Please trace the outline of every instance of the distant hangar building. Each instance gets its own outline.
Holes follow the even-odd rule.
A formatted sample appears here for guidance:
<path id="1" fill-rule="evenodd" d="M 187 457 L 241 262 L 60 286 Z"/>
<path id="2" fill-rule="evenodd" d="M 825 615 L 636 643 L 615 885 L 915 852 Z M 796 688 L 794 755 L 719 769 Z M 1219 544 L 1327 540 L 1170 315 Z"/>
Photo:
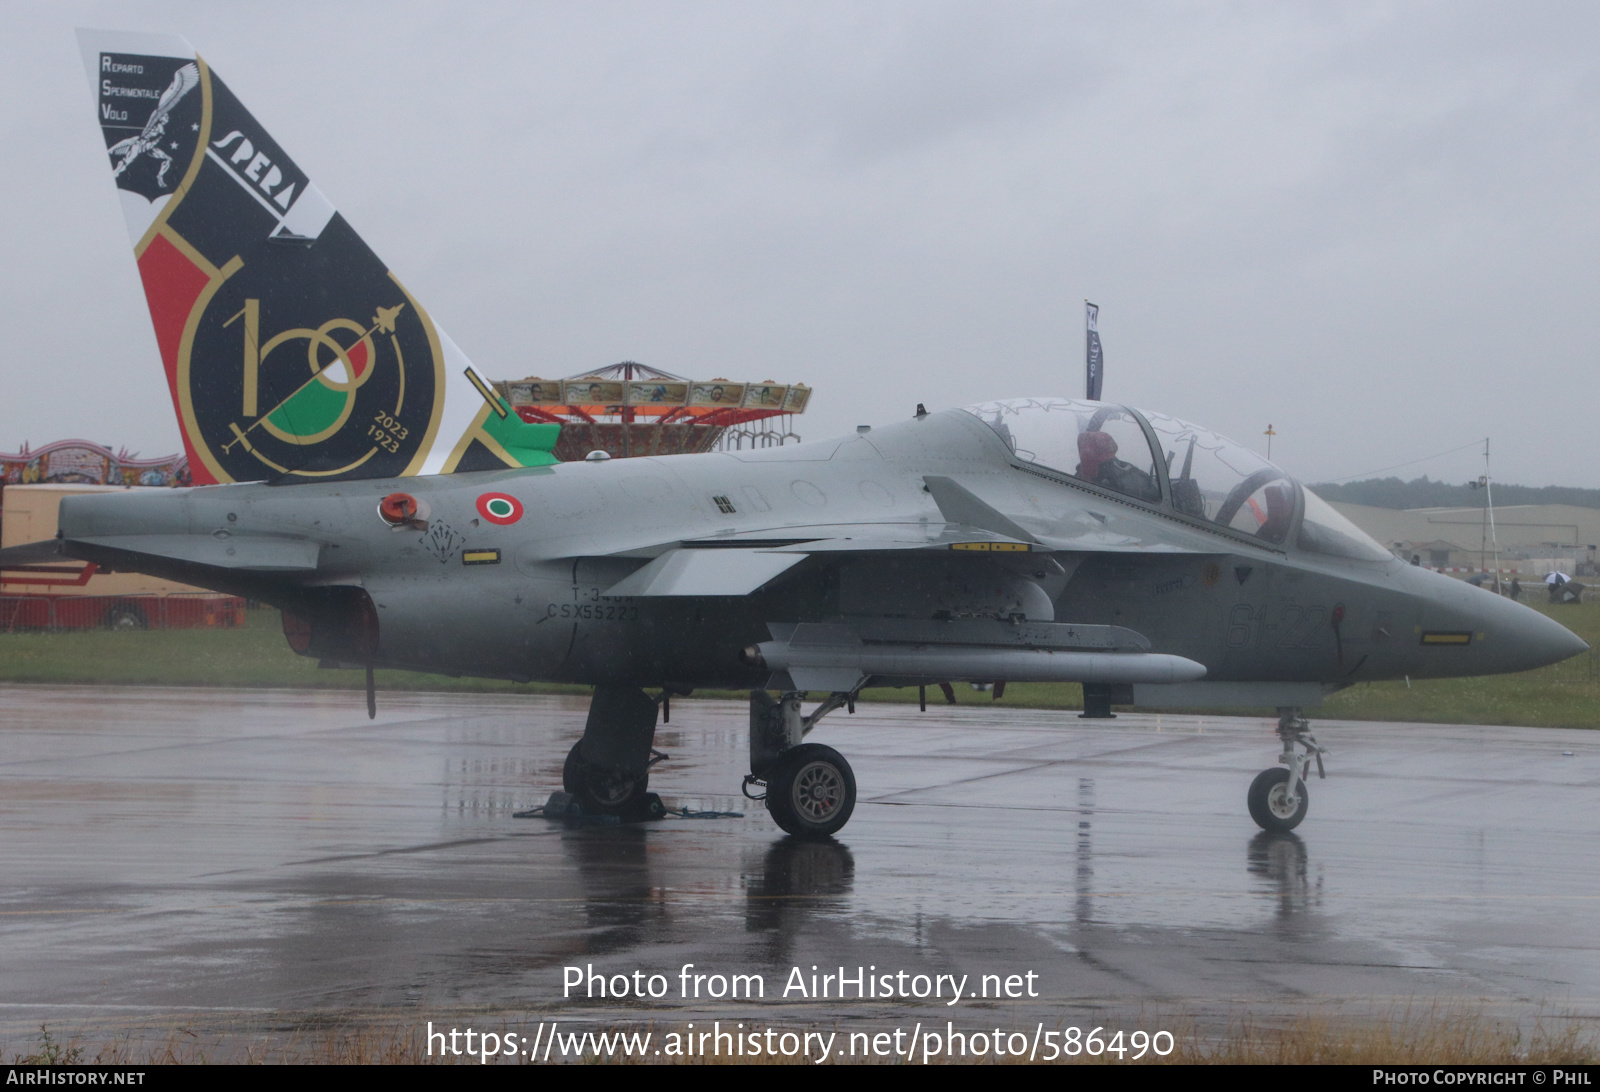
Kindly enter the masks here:
<path id="1" fill-rule="evenodd" d="M 1334 508 L 1407 562 L 1416 556 L 1425 567 L 1448 572 L 1475 573 L 1495 568 L 1494 541 L 1498 541 L 1499 568 L 1502 574 L 1541 577 L 1554 569 L 1576 575 L 1595 575 L 1596 546 L 1600 544 L 1600 509 L 1569 505 L 1531 505 L 1497 506 L 1493 509 L 1494 537 L 1489 538 L 1487 515 L 1482 507 L 1396 509 L 1332 502 Z"/>

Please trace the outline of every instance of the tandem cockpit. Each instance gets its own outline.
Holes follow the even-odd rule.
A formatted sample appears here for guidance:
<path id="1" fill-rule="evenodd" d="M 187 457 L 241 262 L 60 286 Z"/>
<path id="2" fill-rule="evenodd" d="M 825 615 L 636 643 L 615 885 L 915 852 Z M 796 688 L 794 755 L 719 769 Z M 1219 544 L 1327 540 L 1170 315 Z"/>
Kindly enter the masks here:
<path id="1" fill-rule="evenodd" d="M 964 408 L 990 426 L 1018 459 L 1109 492 L 1141 501 L 1276 547 L 1366 561 L 1392 561 L 1391 554 L 1310 490 L 1256 453 L 1212 431 L 1163 414 L 1141 411 L 1119 404 L 1068 399 L 1028 398 L 989 402 Z"/>

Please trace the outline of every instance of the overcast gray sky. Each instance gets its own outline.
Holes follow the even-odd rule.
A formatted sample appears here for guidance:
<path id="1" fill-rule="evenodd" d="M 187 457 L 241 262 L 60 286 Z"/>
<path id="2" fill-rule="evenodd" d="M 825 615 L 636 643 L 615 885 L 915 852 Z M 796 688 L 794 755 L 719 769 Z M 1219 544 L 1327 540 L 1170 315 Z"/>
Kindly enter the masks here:
<path id="1" fill-rule="evenodd" d="M 72 31 L 75 25 L 184 34 L 488 376 L 560 376 L 630 358 L 688 375 L 809 382 L 817 393 L 798 430 L 811 437 L 994 397 L 1082 392 L 1082 299 L 1100 303 L 1109 398 L 1189 418 L 1258 447 L 1273 423 L 1275 460 L 1308 480 L 1359 474 L 1493 435 L 1499 480 L 1598 486 L 1597 351 L 1600 347 L 1600 5 L 1592 3 L 773 3 L 736 3 L 0 3 L 0 239 L 0 450 L 74 435 L 159 455 L 179 449 L 176 426 Z M 1396 470 L 1464 481 L 1482 468 L 1466 453 Z"/>

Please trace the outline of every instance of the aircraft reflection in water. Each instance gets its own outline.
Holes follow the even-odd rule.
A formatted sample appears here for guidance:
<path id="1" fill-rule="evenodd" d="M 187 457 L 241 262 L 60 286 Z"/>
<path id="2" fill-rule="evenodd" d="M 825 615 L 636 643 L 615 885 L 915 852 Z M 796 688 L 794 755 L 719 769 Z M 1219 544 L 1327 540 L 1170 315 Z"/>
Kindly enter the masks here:
<path id="1" fill-rule="evenodd" d="M 1314 886 L 1309 879 L 1308 851 L 1304 842 L 1294 833 L 1262 830 L 1252 838 L 1247 849 L 1247 869 L 1249 874 L 1262 880 L 1260 889 L 1276 897 L 1278 920 L 1288 923 L 1320 903 L 1322 883 L 1320 874 Z"/>
<path id="2" fill-rule="evenodd" d="M 652 859 L 646 828 L 635 824 L 589 826 L 572 830 L 560 840 L 560 851 L 578 882 L 584 923 L 583 939 L 568 950 L 598 956 L 639 949 L 654 944 L 684 944 L 692 933 L 686 926 L 703 918 L 684 912 L 681 861 L 669 856 L 664 860 Z M 810 839 L 788 836 L 742 858 L 739 878 L 729 880 L 744 887 L 744 932 L 759 938 L 756 949 L 764 963 L 775 967 L 793 962 L 801 936 L 822 912 L 846 907 L 854 879 L 854 859 L 850 848 L 832 839 Z M 696 880 L 688 880 L 688 890 L 709 894 Z"/>
<path id="3" fill-rule="evenodd" d="M 181 39 L 84 32 L 81 37 L 119 190 L 196 481 L 242 484 L 66 498 L 57 541 L 6 550 L 7 565 L 75 558 L 259 599 L 279 607 L 294 651 L 340 665 L 422 671 L 595 686 L 585 732 L 565 761 L 564 786 L 586 809 L 639 815 L 661 804 L 647 792 L 654 734 L 674 695 L 705 687 L 750 689 L 750 776 L 776 823 L 797 836 L 828 836 L 847 823 L 857 797 L 853 771 L 838 751 L 803 739 L 824 715 L 853 702 L 861 687 L 1019 681 L 1082 682 L 1087 716 L 1108 716 L 1111 706 L 1278 707 L 1283 756 L 1249 787 L 1248 810 L 1265 830 L 1289 831 L 1306 815 L 1308 766 L 1324 759 L 1301 711 L 1355 681 L 1515 672 L 1569 658 L 1587 645 L 1532 609 L 1397 560 L 1278 467 L 1212 432 L 1171 417 L 1109 403 L 1030 397 L 912 416 L 835 440 L 761 451 L 554 464 L 555 425 L 523 424 L 306 177 Z M 129 140 L 156 127 L 162 155 L 133 156 Z M 829 696 L 805 714 L 805 691 Z"/>
<path id="4" fill-rule="evenodd" d="M 840 906 L 853 889 L 854 858 L 848 847 L 831 839 L 809 839 L 791 836 L 776 841 L 764 852 L 758 869 L 747 867 L 745 928 L 748 933 L 766 934 L 770 938 L 762 957 L 773 966 L 793 960 L 795 944 L 802 926 L 811 923 L 821 912 Z"/>
<path id="5" fill-rule="evenodd" d="M 1075 855 L 1075 904 L 1075 920 L 1080 926 L 1089 923 L 1093 917 L 1093 845 L 1094 781 L 1090 778 L 1079 778 L 1077 800 L 1078 816 Z"/>

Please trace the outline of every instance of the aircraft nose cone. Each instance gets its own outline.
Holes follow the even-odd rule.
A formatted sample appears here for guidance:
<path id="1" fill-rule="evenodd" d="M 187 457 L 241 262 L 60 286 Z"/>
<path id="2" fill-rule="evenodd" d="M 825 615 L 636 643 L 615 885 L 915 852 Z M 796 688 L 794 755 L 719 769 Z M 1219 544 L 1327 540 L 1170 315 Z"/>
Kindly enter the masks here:
<path id="1" fill-rule="evenodd" d="M 1479 608 L 1483 618 L 1479 629 L 1495 635 L 1494 646 L 1497 652 L 1515 663 L 1500 670 L 1525 670 L 1550 665 L 1588 651 L 1589 644 L 1561 624 L 1533 609 L 1500 597 L 1485 596 L 1484 606 Z"/>

